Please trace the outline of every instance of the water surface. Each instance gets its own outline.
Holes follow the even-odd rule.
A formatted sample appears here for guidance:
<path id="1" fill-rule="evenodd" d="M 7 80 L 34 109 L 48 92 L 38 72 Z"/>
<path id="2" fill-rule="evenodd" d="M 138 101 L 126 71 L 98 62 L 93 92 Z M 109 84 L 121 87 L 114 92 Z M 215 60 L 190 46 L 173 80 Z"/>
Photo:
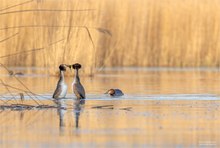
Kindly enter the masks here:
<path id="1" fill-rule="evenodd" d="M 35 108 L 28 110 L 22 110 L 0 109 L 0 146 L 3 147 L 219 147 L 220 136 L 219 132 L 220 128 L 220 107 L 219 94 L 220 86 L 219 69 L 158 69 L 154 68 L 142 69 L 129 68 L 125 69 L 117 68 L 115 69 L 106 69 L 93 77 L 81 76 L 81 81 L 85 88 L 87 99 L 83 102 L 77 102 L 70 88 L 66 99 L 58 103 L 58 108 L 52 108 L 42 109 Z M 17 76 L 18 79 L 33 92 L 41 96 L 31 98 L 25 93 L 23 102 L 21 102 L 19 94 L 23 91 L 10 88 L 6 88 L 1 84 L 1 104 L 9 104 L 22 103 L 34 105 L 40 104 L 57 106 L 51 99 L 58 78 L 44 74 L 44 69 L 30 69 L 18 68 L 13 70 L 23 72 L 24 76 Z M 1 80 L 11 86 L 25 90 L 24 86 L 13 77 L 8 75 L 1 69 L 2 74 L 0 76 Z M 116 98 L 112 98 L 103 94 L 108 88 L 120 88 L 126 94 L 122 97 Z M 73 78 L 68 76 L 65 81 L 71 86 Z"/>

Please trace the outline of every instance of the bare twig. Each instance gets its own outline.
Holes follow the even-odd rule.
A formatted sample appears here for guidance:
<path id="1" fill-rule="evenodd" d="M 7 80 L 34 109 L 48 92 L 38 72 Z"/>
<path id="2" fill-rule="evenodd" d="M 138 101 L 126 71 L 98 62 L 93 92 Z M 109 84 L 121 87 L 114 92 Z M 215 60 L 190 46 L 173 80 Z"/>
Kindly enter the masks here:
<path id="1" fill-rule="evenodd" d="M 92 44 L 94 49 L 95 49 L 95 45 L 92 37 L 88 27 L 84 26 L 82 27 L 86 30 Z"/>
<path id="2" fill-rule="evenodd" d="M 17 55 L 22 54 L 26 54 L 30 52 L 33 52 L 44 49 L 45 48 L 37 48 L 35 49 L 27 50 L 20 52 L 6 55 L 0 57 L 1 58 L 5 58 Z"/>
<path id="3" fill-rule="evenodd" d="M 90 40 L 93 46 L 94 53 L 93 56 L 93 60 L 91 61 L 95 62 L 93 64 L 95 68 L 96 66 L 96 48 L 91 34 L 88 27 L 84 26 L 83 28 L 86 30 Z M 91 71 L 90 75 L 92 75 L 93 70 L 93 67 L 92 65 L 91 69 L 90 73 Z"/>
<path id="4" fill-rule="evenodd" d="M 1 9 L 0 10 L 1 11 L 2 11 L 13 8 L 19 6 L 29 3 L 33 2 L 35 0 L 32 0 L 28 1 L 14 5 Z"/>
<path id="5" fill-rule="evenodd" d="M 64 26 L 58 25 L 23 25 L 21 26 L 15 26 L 0 28 L 0 30 L 16 29 L 27 28 L 81 28 L 94 29 L 100 32 L 101 33 L 102 33 L 112 36 L 111 32 L 108 30 L 103 28 L 97 27 L 99 28 L 93 27 L 82 26 L 66 25 L 62 25 Z"/>
<path id="6" fill-rule="evenodd" d="M 2 40 L 0 40 L 0 43 L 8 40 L 18 35 L 20 33 L 16 33 Z"/>
<path id="7" fill-rule="evenodd" d="M 25 89 L 26 87 L 26 91 L 27 89 L 29 92 L 33 92 L 21 81 L 20 82 L 20 78 L 19 80 L 16 76 L 12 75 Z M 0 66 L 4 67 L 6 71 L 10 72 L 8 70 L 8 68 L 6 68 L 6 66 L 1 63 L 0 62 Z M 40 105 L 35 99 L 31 97 L 33 101 L 39 105 Z M 41 102 L 35 95 L 34 97 L 40 102 Z M 6 84 L 3 82 L 2 80 L 2 84 Z M 8 89 L 7 85 L 3 85 L 6 86 Z"/>
<path id="8" fill-rule="evenodd" d="M 65 57 L 67 46 L 68 45 L 71 38 L 71 34 L 72 28 L 70 28 L 72 27 L 68 28 L 67 37 L 66 38 L 66 42 L 63 52 L 63 56 L 62 63 L 64 63 Z M 72 26 L 72 22 L 73 18 L 72 13 L 70 14 L 69 25 Z"/>
<path id="9" fill-rule="evenodd" d="M 12 99 L 9 99 L 7 102 L 13 99 L 14 100 L 17 102 L 16 98 L 15 97 L 6 85 L 4 85 L 4 83 L 2 79 L 0 79 L 0 81 L 3 85 L 7 91 L 12 97 Z"/>
<path id="10" fill-rule="evenodd" d="M 50 99 L 50 98 L 37 94 L 23 89 L 19 88 L 17 88 L 13 86 L 3 83 L 3 85 L 8 87 L 9 88 L 14 89 L 18 91 L 21 91 L 28 95 L 30 94 L 33 95 L 41 97 L 46 99 Z M 0 84 L 2 84 L 1 82 Z"/>
<path id="11" fill-rule="evenodd" d="M 59 9 L 53 9 L 55 10 L 51 9 L 30 9 L 26 10 L 22 10 L 10 11 L 2 13 L 0 13 L 0 15 L 4 15 L 18 13 L 33 12 L 76 12 L 89 11 L 93 11 L 96 9 L 86 9 L 72 10 L 67 10 L 63 9 L 65 10 Z"/>
<path id="12" fill-rule="evenodd" d="M 96 48 L 91 34 L 90 29 L 94 29 L 100 32 L 101 33 L 103 33 L 107 35 L 112 36 L 111 32 L 109 30 L 102 28 L 99 27 L 99 28 L 83 26 L 72 26 L 71 24 L 66 26 L 52 25 L 53 26 L 47 25 L 34 25 L 14 26 L 10 27 L 0 28 L 0 30 L 16 29 L 27 28 L 68 28 L 70 30 L 72 28 L 84 28 L 86 31 L 92 44 L 94 51 L 93 59 L 94 63 L 93 64 L 95 68 L 96 66 Z M 45 48 L 39 48 L 35 49 L 28 50 L 21 52 L 8 55 L 2 56 L 0 58 L 4 58 L 16 55 L 29 53 L 31 52 L 38 51 L 43 49 Z M 69 36 L 70 32 L 69 30 L 68 34 L 68 38 Z M 64 55 L 65 55 L 65 49 L 63 54 Z M 63 62 L 64 60 L 64 56 L 63 57 Z M 92 72 L 92 69 L 91 70 Z"/>
<path id="13" fill-rule="evenodd" d="M 9 75 L 12 75 L 14 72 L 13 71 L 8 69 L 5 65 L 0 63 L 0 67 L 1 66 L 7 71 Z M 3 82 L 2 80 L 1 82 Z"/>
<path id="14" fill-rule="evenodd" d="M 93 28 L 100 32 L 106 34 L 110 36 L 112 36 L 112 34 L 109 30 L 102 28 Z"/>
<path id="15" fill-rule="evenodd" d="M 14 26 L 10 27 L 0 28 L 0 30 L 16 29 L 27 28 L 69 28 L 67 29 L 74 28 L 84 28 L 86 30 L 90 40 L 93 46 L 94 52 L 93 59 L 94 57 L 94 65 L 96 68 L 96 58 L 95 60 L 96 54 L 96 49 L 92 36 L 90 32 L 90 29 L 94 29 L 100 32 L 101 33 L 103 33 L 107 35 L 112 36 L 111 32 L 108 30 L 103 28 L 97 27 L 98 28 L 93 27 L 81 26 L 74 26 L 70 24 L 70 25 L 63 26 L 55 25 L 30 25 L 18 26 Z"/>
<path id="16" fill-rule="evenodd" d="M 32 50 L 27 50 L 20 52 L 15 53 L 2 56 L 0 56 L 0 58 L 5 58 L 17 55 L 31 53 L 29 52 L 34 52 L 45 49 L 47 47 L 40 47 L 42 48 L 30 49 Z M 60 39 L 62 40 L 59 40 L 55 42 L 49 44 L 49 46 L 51 46 L 64 40 L 65 39 Z"/>

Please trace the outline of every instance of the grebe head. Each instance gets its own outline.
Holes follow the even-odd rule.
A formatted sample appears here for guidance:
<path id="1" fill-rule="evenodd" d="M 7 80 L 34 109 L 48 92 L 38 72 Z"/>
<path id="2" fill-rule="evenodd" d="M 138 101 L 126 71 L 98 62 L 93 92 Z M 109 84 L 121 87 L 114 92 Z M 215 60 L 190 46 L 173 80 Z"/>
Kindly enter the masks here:
<path id="1" fill-rule="evenodd" d="M 63 64 L 62 63 L 59 67 L 60 71 L 66 71 L 66 66 Z"/>
<path id="2" fill-rule="evenodd" d="M 76 63 L 72 65 L 72 68 L 75 69 L 80 69 L 81 67 L 82 66 L 78 63 Z"/>
<path id="3" fill-rule="evenodd" d="M 113 89 L 111 89 L 107 91 L 107 95 L 108 94 L 112 96 L 115 94 L 115 90 Z"/>

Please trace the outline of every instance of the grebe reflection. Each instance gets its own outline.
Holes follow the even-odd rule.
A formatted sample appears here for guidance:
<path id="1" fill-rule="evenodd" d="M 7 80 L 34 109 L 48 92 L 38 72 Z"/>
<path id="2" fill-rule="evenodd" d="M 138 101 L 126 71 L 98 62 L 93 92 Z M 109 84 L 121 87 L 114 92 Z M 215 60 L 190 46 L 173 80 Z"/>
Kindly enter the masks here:
<path id="1" fill-rule="evenodd" d="M 84 98 L 82 101 L 82 99 L 80 100 L 76 99 L 78 100 L 75 100 L 74 105 L 75 120 L 75 127 L 78 128 L 79 128 L 79 122 L 80 114 L 84 106 L 85 102 Z"/>

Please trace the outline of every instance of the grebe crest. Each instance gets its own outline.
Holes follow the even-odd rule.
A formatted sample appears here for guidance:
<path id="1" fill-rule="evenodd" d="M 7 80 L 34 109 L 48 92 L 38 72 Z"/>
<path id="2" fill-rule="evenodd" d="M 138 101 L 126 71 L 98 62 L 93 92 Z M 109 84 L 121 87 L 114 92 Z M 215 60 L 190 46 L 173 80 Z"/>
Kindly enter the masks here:
<path id="1" fill-rule="evenodd" d="M 66 65 L 65 64 L 61 64 L 59 67 L 60 71 L 66 71 Z"/>
<path id="2" fill-rule="evenodd" d="M 79 69 L 83 66 L 80 65 L 82 64 L 76 63 L 72 65 L 72 68 L 75 69 Z"/>

